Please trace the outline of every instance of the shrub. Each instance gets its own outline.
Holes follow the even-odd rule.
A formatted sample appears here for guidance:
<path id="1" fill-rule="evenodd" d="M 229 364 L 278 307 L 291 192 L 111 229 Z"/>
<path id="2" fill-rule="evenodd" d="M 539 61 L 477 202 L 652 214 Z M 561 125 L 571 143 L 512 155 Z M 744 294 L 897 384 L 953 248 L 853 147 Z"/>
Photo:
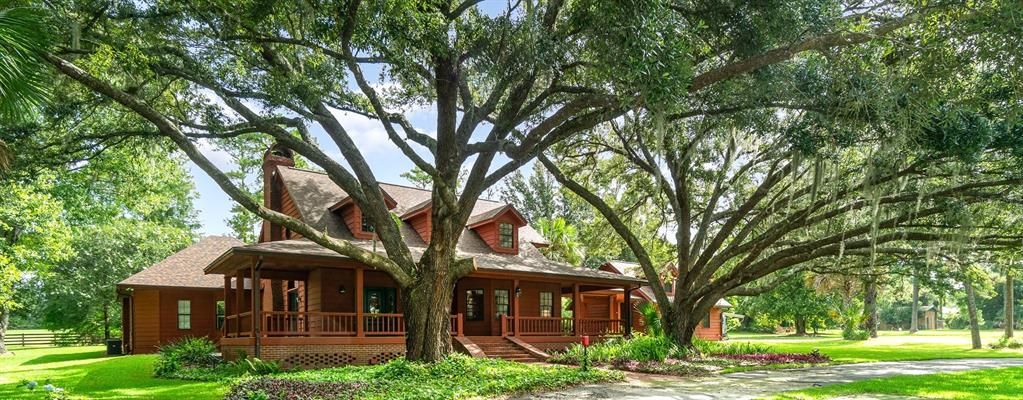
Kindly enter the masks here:
<path id="1" fill-rule="evenodd" d="M 653 303 L 647 302 L 640 305 L 639 310 L 643 318 L 643 322 L 647 333 L 651 336 L 663 336 L 664 334 L 659 313 L 656 306 Z"/>
<path id="2" fill-rule="evenodd" d="M 714 342 L 698 340 L 694 342 L 701 353 L 713 355 L 731 355 L 754 354 L 764 354 L 773 352 L 773 348 L 769 345 L 749 342 Z"/>
<path id="3" fill-rule="evenodd" d="M 1006 349 L 1004 348 L 1013 349 L 1018 349 L 1023 348 L 1023 342 L 1018 339 L 1005 337 L 1003 336 L 997 341 L 988 345 L 993 349 Z"/>
<path id="4" fill-rule="evenodd" d="M 225 400 L 301 400 L 354 399 L 360 390 L 364 389 L 365 384 L 352 382 L 319 382 L 273 378 L 259 378 L 245 381 L 233 386 L 225 396 Z"/>
<path id="5" fill-rule="evenodd" d="M 631 339 L 613 338 L 591 345 L 587 350 L 590 362 L 601 364 L 609 364 L 618 361 L 664 361 L 673 350 L 673 346 L 668 338 L 637 334 Z M 578 365 L 583 360 L 584 349 L 580 344 L 574 344 L 562 352 L 554 355 L 548 361 L 557 363 Z"/>
<path id="6" fill-rule="evenodd" d="M 267 360 L 263 360 L 253 357 L 247 357 L 245 358 L 240 358 L 229 363 L 230 369 L 237 375 L 251 374 L 252 375 L 267 375 L 276 374 L 282 372 L 282 369 L 277 361 Z"/>
<path id="7" fill-rule="evenodd" d="M 187 337 L 159 347 L 159 357 L 155 365 L 155 372 L 156 376 L 166 377 L 183 368 L 212 368 L 221 363 L 221 359 L 216 354 L 216 347 L 214 343 L 205 337 Z"/>
<path id="8" fill-rule="evenodd" d="M 843 329 L 842 336 L 845 340 L 863 341 L 869 339 L 869 332 L 865 330 L 857 329 L 854 327 L 847 326 Z"/>
<path id="9" fill-rule="evenodd" d="M 383 365 L 365 366 L 351 366 L 318 370 L 306 370 L 280 375 L 273 378 L 310 381 L 360 383 L 365 389 L 356 396 L 368 399 L 438 399 L 491 398 L 497 396 L 541 390 L 561 389 L 567 386 L 584 383 L 616 381 L 624 379 L 620 373 L 594 369 L 586 371 L 576 368 L 538 364 L 526 364 L 497 359 L 473 358 L 458 354 L 452 354 L 444 360 L 429 364 L 397 359 Z"/>

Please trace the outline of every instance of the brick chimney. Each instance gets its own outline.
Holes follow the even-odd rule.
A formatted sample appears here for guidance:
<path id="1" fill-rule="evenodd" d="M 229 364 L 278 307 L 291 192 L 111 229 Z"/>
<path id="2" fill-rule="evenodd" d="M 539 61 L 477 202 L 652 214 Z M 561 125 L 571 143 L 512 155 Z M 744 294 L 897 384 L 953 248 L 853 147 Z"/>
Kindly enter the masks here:
<path id="1" fill-rule="evenodd" d="M 275 143 L 264 153 L 262 166 L 264 183 L 263 192 L 264 202 L 264 206 L 272 210 L 280 211 L 282 207 L 282 182 L 277 173 L 278 166 L 293 167 L 295 164 L 293 151 L 279 143 Z M 264 221 L 262 228 L 261 241 L 273 241 L 286 239 L 283 227 L 276 224 L 271 224 Z"/>

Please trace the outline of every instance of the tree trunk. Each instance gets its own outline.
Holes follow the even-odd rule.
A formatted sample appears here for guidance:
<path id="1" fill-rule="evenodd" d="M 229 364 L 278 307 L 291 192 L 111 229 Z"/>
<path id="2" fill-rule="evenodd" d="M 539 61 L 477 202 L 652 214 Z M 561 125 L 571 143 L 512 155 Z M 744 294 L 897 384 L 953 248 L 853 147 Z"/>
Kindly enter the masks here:
<path id="1" fill-rule="evenodd" d="M 796 332 L 794 333 L 798 336 L 807 336 L 806 322 L 806 318 L 803 316 L 795 316 L 795 326 Z"/>
<path id="2" fill-rule="evenodd" d="M 450 331 L 450 311 L 454 286 L 454 280 L 433 271 L 423 273 L 415 285 L 402 290 L 402 301 L 406 326 L 406 359 L 413 361 L 435 362 L 441 360 L 449 354 L 452 350 Z"/>
<path id="3" fill-rule="evenodd" d="M 912 284 L 913 284 L 912 293 L 912 306 L 910 333 L 917 333 L 919 325 L 918 319 L 919 313 L 919 288 L 918 279 L 915 277 L 913 277 Z"/>
<path id="4" fill-rule="evenodd" d="M 6 333 L 8 328 L 9 320 L 9 315 L 10 311 L 5 307 L 0 307 L 0 354 L 4 354 L 7 353 L 6 342 Z"/>
<path id="5" fill-rule="evenodd" d="M 864 291 L 864 328 L 869 334 L 870 338 L 878 338 L 878 332 L 877 334 L 879 318 L 877 305 L 878 286 L 876 281 L 871 280 L 866 283 Z"/>
<path id="6" fill-rule="evenodd" d="M 109 340 L 111 337 L 110 331 L 109 314 L 109 304 L 104 302 L 103 309 L 103 314 L 104 336 L 104 341 Z"/>
<path id="7" fill-rule="evenodd" d="M 1012 274 L 1007 270 L 1006 276 L 1004 294 L 1005 300 L 1004 309 L 1005 331 L 1004 336 L 1008 338 L 1012 338 L 1014 334 L 1014 280 Z"/>
<path id="8" fill-rule="evenodd" d="M 695 331 L 698 326 L 700 319 L 691 318 L 691 315 L 683 315 L 679 314 L 676 318 L 669 318 L 662 322 L 667 324 L 664 328 L 665 332 L 673 342 L 682 349 L 684 354 L 698 354 L 699 351 L 694 344 Z"/>
<path id="9" fill-rule="evenodd" d="M 966 287 L 968 310 L 970 324 L 972 345 L 972 349 L 980 349 L 982 346 L 979 325 L 977 317 L 977 309 L 975 297 L 975 291 L 972 282 L 966 281 L 964 283 Z"/>

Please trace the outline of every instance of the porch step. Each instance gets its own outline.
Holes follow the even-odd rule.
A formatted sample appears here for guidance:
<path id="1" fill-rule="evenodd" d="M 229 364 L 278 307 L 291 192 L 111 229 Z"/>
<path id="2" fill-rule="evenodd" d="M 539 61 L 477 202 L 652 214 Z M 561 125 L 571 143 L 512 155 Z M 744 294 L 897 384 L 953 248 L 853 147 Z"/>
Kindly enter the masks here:
<path id="1" fill-rule="evenodd" d="M 539 362 L 541 361 L 525 350 L 518 345 L 504 338 L 498 338 L 496 340 L 474 341 L 480 348 L 487 358 L 498 358 L 511 361 L 522 362 Z"/>

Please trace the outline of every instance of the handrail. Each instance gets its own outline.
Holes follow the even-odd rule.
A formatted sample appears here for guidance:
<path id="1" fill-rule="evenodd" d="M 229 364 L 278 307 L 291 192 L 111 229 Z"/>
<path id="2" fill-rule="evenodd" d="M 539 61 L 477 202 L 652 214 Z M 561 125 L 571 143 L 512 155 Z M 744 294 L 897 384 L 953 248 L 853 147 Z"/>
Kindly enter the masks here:
<path id="1" fill-rule="evenodd" d="M 341 312 L 265 311 L 259 312 L 260 335 L 268 337 L 287 336 L 305 337 L 318 336 L 358 336 L 357 326 L 361 317 L 363 328 L 363 336 L 405 336 L 406 328 L 404 313 L 381 313 L 369 314 L 349 312 Z M 251 312 L 225 316 L 225 337 L 251 337 L 251 331 L 241 331 L 242 318 L 248 317 Z M 461 313 L 450 315 L 450 328 L 449 333 L 453 336 L 464 336 L 464 317 Z"/>
<path id="2" fill-rule="evenodd" d="M 620 335 L 624 333 L 624 324 L 622 320 L 616 319 L 582 318 L 577 319 L 561 317 L 533 317 L 523 316 L 515 317 L 501 315 L 501 333 L 503 337 L 511 333 L 524 336 L 552 336 L 591 335 L 595 336 L 610 335 Z M 514 332 L 517 327 L 518 332 Z"/>

